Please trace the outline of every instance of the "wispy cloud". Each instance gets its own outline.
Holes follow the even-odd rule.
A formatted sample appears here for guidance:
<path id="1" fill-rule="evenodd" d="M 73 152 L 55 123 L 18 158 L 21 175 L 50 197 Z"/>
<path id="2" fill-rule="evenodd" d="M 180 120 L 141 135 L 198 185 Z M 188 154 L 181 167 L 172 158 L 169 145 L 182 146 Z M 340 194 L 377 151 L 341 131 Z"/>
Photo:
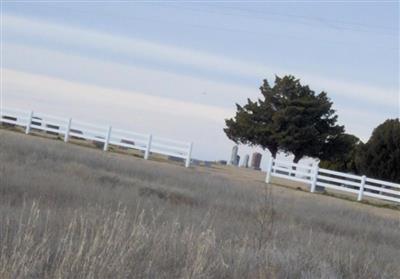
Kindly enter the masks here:
<path id="1" fill-rule="evenodd" d="M 195 77 L 169 72 L 128 65 L 75 55 L 63 52 L 34 47 L 8 43 L 5 47 L 5 63 L 6 67 L 26 72 L 37 73 L 73 81 L 129 91 L 135 91 L 150 95 L 221 107 L 233 108 L 235 102 L 244 102 L 248 96 L 254 98 L 259 94 L 257 88 L 246 87 L 227 83 L 208 80 L 200 77 Z"/>
<path id="2" fill-rule="evenodd" d="M 167 63 L 183 65 L 212 72 L 218 72 L 237 77 L 251 77 L 258 81 L 262 78 L 277 74 L 281 75 L 290 73 L 301 77 L 304 82 L 311 84 L 313 88 L 327 91 L 334 96 L 343 96 L 360 102 L 397 108 L 399 100 L 398 88 L 388 88 L 361 83 L 337 79 L 333 77 L 326 77 L 310 73 L 299 73 L 285 69 L 279 69 L 256 63 L 249 62 L 195 50 L 137 39 L 118 36 L 92 30 L 88 30 L 19 17 L 7 14 L 4 18 L 5 29 L 16 34 L 64 45 L 70 47 L 84 48 L 122 54 L 128 57 L 139 57 L 151 60 L 156 60 L 160 63 Z"/>
<path id="3" fill-rule="evenodd" d="M 42 100 L 49 110 L 58 111 L 63 105 L 72 110 L 71 105 L 80 109 L 84 108 L 81 102 L 86 102 L 87 108 L 101 106 L 108 106 L 111 111 L 122 107 L 133 111 L 142 111 L 167 115 L 175 115 L 183 118 L 192 117 L 220 123 L 232 114 L 233 110 L 213 106 L 187 102 L 149 95 L 138 92 L 114 89 L 63 80 L 62 79 L 7 69 L 3 72 L 5 79 L 4 89 L 6 93 L 5 104 L 18 99 L 22 100 L 28 104 L 33 100 Z M 88 115 L 98 114 L 88 109 Z M 112 115 L 107 117 L 112 119 Z M 39 104 L 31 104 L 36 106 Z"/>

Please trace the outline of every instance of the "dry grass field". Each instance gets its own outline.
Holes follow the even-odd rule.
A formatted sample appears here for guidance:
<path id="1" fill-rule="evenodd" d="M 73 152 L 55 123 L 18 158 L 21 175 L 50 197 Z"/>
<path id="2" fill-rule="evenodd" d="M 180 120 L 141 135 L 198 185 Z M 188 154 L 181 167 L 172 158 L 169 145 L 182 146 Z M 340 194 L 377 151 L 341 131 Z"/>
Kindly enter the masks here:
<path id="1" fill-rule="evenodd" d="M 197 168 L 186 169 L 180 166 L 97 150 L 8 131 L 0 130 L 0 278 L 303 278 L 400 278 L 400 211 L 366 205 L 322 195 L 316 195 L 263 183 L 263 174 L 253 171 L 242 171 L 234 175 L 217 169 Z"/>

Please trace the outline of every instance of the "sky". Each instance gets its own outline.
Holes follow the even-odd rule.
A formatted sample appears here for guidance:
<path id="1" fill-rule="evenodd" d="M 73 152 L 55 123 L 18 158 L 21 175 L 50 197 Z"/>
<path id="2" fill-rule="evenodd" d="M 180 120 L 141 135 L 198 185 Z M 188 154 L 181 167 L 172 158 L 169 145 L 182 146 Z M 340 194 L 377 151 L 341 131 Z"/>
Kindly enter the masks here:
<path id="1" fill-rule="evenodd" d="M 364 141 L 368 140 L 374 128 L 386 119 L 400 117 L 399 75 L 399 1 L 358 2 L 350 1 L 285 1 L 279 2 L 241 1 L 151 1 L 2 1 L 2 106 L 38 111 L 55 115 L 76 118 L 99 124 L 186 141 L 194 142 L 193 155 L 197 158 L 210 160 L 229 159 L 233 143 L 223 134 L 224 120 L 235 114 L 235 103 L 244 104 L 248 98 L 255 99 L 260 96 L 259 87 L 265 77 L 272 83 L 275 75 L 292 74 L 317 92 L 326 91 L 333 102 L 339 116 L 339 123 L 345 126 L 346 132 L 354 134 Z M 261 149 L 239 146 L 240 156 Z M 266 158 L 268 152 L 262 151 Z"/>

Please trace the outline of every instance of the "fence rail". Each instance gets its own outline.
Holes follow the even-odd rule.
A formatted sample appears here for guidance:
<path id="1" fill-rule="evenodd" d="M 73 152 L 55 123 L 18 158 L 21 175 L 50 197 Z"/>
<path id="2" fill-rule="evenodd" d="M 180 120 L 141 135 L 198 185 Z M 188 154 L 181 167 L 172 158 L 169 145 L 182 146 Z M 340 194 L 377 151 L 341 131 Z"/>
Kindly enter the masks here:
<path id="1" fill-rule="evenodd" d="M 35 130 L 56 134 L 64 137 L 64 141 L 68 142 L 71 138 L 91 141 L 103 144 L 103 150 L 107 151 L 110 145 L 117 146 L 129 149 L 144 151 L 144 158 L 148 159 L 151 153 L 160 154 L 183 159 L 186 167 L 190 167 L 191 156 L 193 145 L 191 142 L 185 142 L 159 137 L 153 137 L 152 134 L 144 134 L 118 129 L 114 129 L 110 126 L 101 126 L 94 124 L 68 118 L 64 118 L 31 111 L 26 111 L 18 109 L 6 108 L 2 108 L 0 115 L 0 123 L 16 126 L 20 126 L 25 128 L 25 133 L 28 134 Z"/>
<path id="2" fill-rule="evenodd" d="M 400 203 L 400 184 L 369 178 L 364 175 L 362 176 L 335 171 L 319 168 L 318 164 L 311 166 L 298 164 L 290 162 L 281 161 L 271 158 L 268 163 L 266 182 L 270 183 L 273 176 L 287 179 L 308 184 L 310 185 L 310 191 L 315 193 L 316 187 L 321 187 L 349 193 L 357 195 L 357 200 L 360 201 L 365 197 L 370 197 L 398 203 Z"/>

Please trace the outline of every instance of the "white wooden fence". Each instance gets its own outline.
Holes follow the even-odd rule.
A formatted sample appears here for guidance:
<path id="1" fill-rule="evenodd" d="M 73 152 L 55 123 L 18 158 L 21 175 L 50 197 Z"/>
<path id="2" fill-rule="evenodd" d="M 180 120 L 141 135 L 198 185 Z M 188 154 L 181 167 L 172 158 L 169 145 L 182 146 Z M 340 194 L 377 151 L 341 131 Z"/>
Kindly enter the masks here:
<path id="1" fill-rule="evenodd" d="M 296 164 L 291 162 L 281 161 L 274 159 L 270 159 L 268 163 L 266 182 L 270 183 L 273 176 L 305 183 L 310 185 L 310 191 L 315 192 L 317 186 L 353 194 L 357 196 L 357 200 L 360 201 L 365 197 L 370 197 L 400 203 L 400 184 L 369 178 L 364 175 L 361 176 L 340 172 L 319 168 L 318 164 L 312 165 L 311 166 L 307 165 Z"/>
<path id="2" fill-rule="evenodd" d="M 0 122 L 18 126 L 25 127 L 26 134 L 30 133 L 32 129 L 44 131 L 60 135 L 64 137 L 64 141 L 68 142 L 71 137 L 88 140 L 102 144 L 104 151 L 107 151 L 110 145 L 113 145 L 129 149 L 134 149 L 143 151 L 145 160 L 149 158 L 150 153 L 156 153 L 183 159 L 186 167 L 190 166 L 192 147 L 192 143 L 173 140 L 165 138 L 153 136 L 150 134 L 142 134 L 113 128 L 110 126 L 101 126 L 67 118 L 58 117 L 30 111 L 6 108 L 2 108 L 0 115 Z"/>

